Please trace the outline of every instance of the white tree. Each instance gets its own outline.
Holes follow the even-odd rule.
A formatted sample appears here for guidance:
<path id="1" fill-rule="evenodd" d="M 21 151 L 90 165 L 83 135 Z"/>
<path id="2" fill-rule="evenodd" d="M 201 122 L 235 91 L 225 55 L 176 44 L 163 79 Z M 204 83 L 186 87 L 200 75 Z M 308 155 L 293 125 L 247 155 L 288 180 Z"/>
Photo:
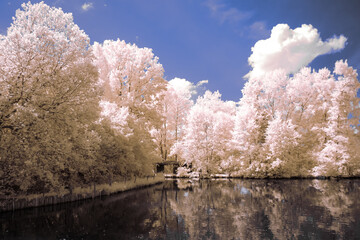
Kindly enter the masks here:
<path id="1" fill-rule="evenodd" d="M 346 61 L 337 61 L 335 65 L 334 73 L 338 75 L 337 81 L 333 78 L 333 88 L 326 102 L 328 106 L 325 112 L 324 123 L 321 129 L 317 128 L 318 135 L 321 140 L 316 152 L 315 152 L 318 162 L 318 166 L 315 167 L 314 172 L 315 175 L 349 175 L 353 171 L 350 166 L 351 166 L 352 157 L 349 153 L 352 151 L 351 146 L 349 143 L 350 138 L 354 138 L 355 133 L 350 127 L 350 125 L 358 125 L 359 117 L 359 98 L 357 98 L 357 92 L 360 86 L 356 72 L 353 68 L 349 67 Z M 349 118 L 350 113 L 356 116 L 355 118 Z"/>
<path id="2" fill-rule="evenodd" d="M 94 43 L 93 48 L 95 56 L 95 63 L 99 70 L 99 84 L 103 89 L 104 93 L 100 103 L 102 110 L 102 116 L 110 121 L 112 126 L 118 129 L 119 132 L 127 136 L 133 149 L 136 161 L 140 165 L 144 166 L 144 171 L 149 172 L 153 169 L 151 163 L 158 160 L 160 156 L 156 156 L 155 148 L 156 149 L 154 136 L 152 136 L 153 129 L 157 129 L 161 128 L 163 122 L 163 118 L 161 110 L 162 107 L 163 91 L 166 87 L 166 82 L 163 78 L 163 68 L 158 59 L 149 48 L 140 48 L 133 44 L 128 44 L 123 41 L 106 40 L 103 44 Z"/>
<path id="3" fill-rule="evenodd" d="M 153 133 L 159 146 L 161 157 L 162 155 L 163 160 L 167 160 L 168 156 L 171 155 L 170 149 L 182 138 L 183 132 L 183 127 L 185 123 L 187 115 L 193 103 L 191 99 L 192 95 L 196 93 L 196 86 L 192 83 L 185 79 L 175 78 L 168 82 L 167 88 L 163 93 L 162 106 L 161 113 L 163 117 L 163 121 L 162 126 L 158 129 L 153 129 Z M 177 160 L 177 154 L 174 154 L 174 159 Z"/>
<path id="4" fill-rule="evenodd" d="M 312 72 L 310 68 L 303 68 L 292 77 L 287 76 L 285 72 L 278 70 L 268 73 L 260 77 L 250 77 L 243 90 L 243 97 L 238 108 L 232 144 L 233 153 L 229 165 L 240 174 L 254 176 L 281 176 L 336 175 L 342 174 L 349 175 L 350 165 L 354 166 L 354 161 L 350 161 L 350 152 L 355 152 L 354 148 L 349 145 L 349 141 L 354 142 L 354 129 L 357 124 L 359 111 L 358 106 L 359 100 L 356 96 L 359 85 L 356 72 L 343 61 L 338 61 L 335 65 L 335 74 L 339 75 L 336 79 L 327 68 Z M 349 118 L 350 113 L 355 117 Z"/>
<path id="5" fill-rule="evenodd" d="M 100 74 L 100 79 L 105 85 L 105 97 L 121 101 L 122 105 L 126 105 L 132 108 L 137 108 L 140 104 L 149 103 L 151 101 L 157 99 L 153 99 L 160 90 L 164 89 L 163 70 L 164 72 L 162 65 L 158 62 L 158 58 L 153 54 L 152 49 L 146 48 L 140 48 L 133 44 L 128 44 L 124 41 L 116 40 L 118 41 L 107 40 L 102 44 L 95 42 L 93 47 L 96 58 L 96 64 L 99 68 Z"/>
<path id="6" fill-rule="evenodd" d="M 174 151 L 178 153 L 187 164 L 192 164 L 193 168 L 201 171 L 204 173 L 213 172 L 221 172 L 223 168 L 221 165 L 227 150 L 227 144 L 231 139 L 231 133 L 234 123 L 235 107 L 235 103 L 230 101 L 225 102 L 220 99 L 221 96 L 219 92 L 211 93 L 210 91 L 206 91 L 204 96 L 198 98 L 195 105 L 191 109 L 188 115 L 186 125 L 184 129 L 184 136 L 181 142 L 176 145 Z"/>

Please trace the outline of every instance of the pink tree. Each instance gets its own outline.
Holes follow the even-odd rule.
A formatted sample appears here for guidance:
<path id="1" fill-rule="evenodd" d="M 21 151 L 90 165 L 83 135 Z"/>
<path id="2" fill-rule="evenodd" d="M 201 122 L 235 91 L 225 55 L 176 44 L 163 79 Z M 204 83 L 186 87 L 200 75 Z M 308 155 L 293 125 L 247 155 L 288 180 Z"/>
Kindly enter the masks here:
<path id="1" fill-rule="evenodd" d="M 163 120 L 161 112 L 162 102 L 163 96 L 162 92 L 166 87 L 166 82 L 163 78 L 163 68 L 158 59 L 149 48 L 140 48 L 133 44 L 128 44 L 123 41 L 106 40 L 103 44 L 94 43 L 93 50 L 95 57 L 95 63 L 99 70 L 99 79 L 98 83 L 102 88 L 104 93 L 100 105 L 102 108 L 102 116 L 110 122 L 112 126 L 118 129 L 119 133 L 126 135 L 133 149 L 137 163 L 146 166 L 144 172 L 152 173 L 152 162 L 159 161 L 159 156 L 156 151 L 155 139 L 152 134 L 154 129 L 158 129 L 162 126 Z"/>
<path id="2" fill-rule="evenodd" d="M 161 92 L 165 87 L 165 82 L 162 77 L 163 73 L 162 65 L 158 62 L 158 58 L 154 56 L 151 49 L 145 48 L 140 48 L 135 45 L 127 44 L 123 41 L 118 40 L 114 41 L 106 40 L 102 45 L 95 42 L 93 48 L 94 53 L 96 57 L 95 63 L 98 67 L 100 76 L 99 83 L 103 88 L 104 94 L 103 101 L 108 101 L 117 104 L 119 108 L 128 108 L 128 110 L 121 110 L 126 116 L 128 111 L 135 121 L 143 121 L 147 129 L 150 130 L 152 125 L 160 125 L 161 116 L 158 114 L 161 100 Z M 103 106 L 113 106 L 110 104 L 103 104 Z"/>
<path id="3" fill-rule="evenodd" d="M 356 126 L 359 118 L 357 105 L 360 100 L 355 96 L 359 85 L 354 69 L 348 67 L 346 62 L 340 61 L 336 63 L 334 73 L 340 75 L 337 80 L 327 69 L 322 69 L 317 72 L 311 72 L 310 68 L 303 68 L 292 77 L 287 76 L 285 72 L 277 70 L 266 74 L 261 77 L 250 77 L 243 90 L 243 97 L 240 102 L 236 118 L 232 144 L 232 155 L 229 159 L 229 166 L 243 175 L 260 176 L 275 175 L 279 176 L 320 175 L 328 175 L 349 174 L 349 160 L 354 166 L 349 154 L 354 148 L 349 145 L 349 141 L 354 143 L 354 131 L 349 125 Z M 348 118 L 350 112 L 356 117 Z"/>
<path id="4" fill-rule="evenodd" d="M 353 165 L 354 161 L 350 153 L 355 151 L 350 144 L 352 138 L 356 137 L 354 130 L 350 128 L 350 124 L 354 126 L 358 125 L 359 114 L 358 103 L 359 105 L 359 100 L 356 95 L 360 85 L 357 79 L 357 75 L 356 70 L 348 66 L 347 61 L 337 61 L 335 65 L 334 73 L 338 75 L 337 80 L 334 80 L 333 85 L 334 86 L 329 96 L 327 103 L 329 105 L 325 112 L 324 123 L 325 123 L 321 129 L 316 129 L 319 137 L 321 141 L 317 149 L 314 153 L 316 156 L 319 164 L 314 169 L 314 174 L 317 175 L 321 174 L 326 175 L 351 175 L 355 169 Z M 350 112 L 355 117 L 351 118 L 349 116 Z"/>
<path id="5" fill-rule="evenodd" d="M 163 92 L 162 107 L 163 125 L 158 129 L 154 129 L 153 132 L 158 144 L 161 156 L 162 156 L 163 160 L 167 160 L 168 156 L 173 145 L 177 143 L 182 137 L 182 130 L 185 123 L 186 117 L 193 103 L 191 99 L 192 95 L 196 92 L 196 86 L 187 80 L 178 78 L 174 78 L 168 82 L 167 89 Z M 173 154 L 176 161 L 177 159 L 177 154 Z"/>
<path id="6" fill-rule="evenodd" d="M 191 164 L 196 170 L 200 170 L 204 173 L 211 172 L 221 172 L 223 163 L 227 149 L 227 144 L 231 137 L 231 133 L 234 124 L 235 106 L 235 102 L 223 102 L 220 98 L 221 96 L 219 92 L 211 93 L 210 91 L 206 91 L 204 96 L 198 98 L 195 105 L 190 110 L 184 130 L 184 136 L 181 142 L 176 145 L 174 149 L 188 165 Z"/>

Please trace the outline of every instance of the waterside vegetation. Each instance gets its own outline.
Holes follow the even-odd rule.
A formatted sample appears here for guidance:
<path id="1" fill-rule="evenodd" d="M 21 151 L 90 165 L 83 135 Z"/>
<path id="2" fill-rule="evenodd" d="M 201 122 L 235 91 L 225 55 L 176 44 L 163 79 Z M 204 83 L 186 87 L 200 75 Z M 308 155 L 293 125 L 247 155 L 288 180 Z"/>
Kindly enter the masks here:
<path id="1" fill-rule="evenodd" d="M 239 102 L 223 101 L 218 91 L 199 94 L 199 87 L 207 82 L 201 81 L 195 84 L 183 79 L 177 78 L 167 81 L 164 77 L 164 69 L 150 48 L 142 48 L 118 39 L 91 44 L 88 36 L 73 21 L 72 15 L 42 2 L 34 4 L 28 3 L 22 4 L 22 9 L 18 10 L 6 35 L 0 35 L 0 195 L 10 199 L 22 195 L 73 192 L 88 186 L 97 186 L 97 191 L 108 191 L 125 179 L 143 179 L 154 175 L 156 162 L 175 161 L 179 163 L 178 175 L 184 175 L 199 171 L 202 175 L 221 174 L 251 178 L 275 178 L 335 176 L 347 177 L 360 176 L 360 109 L 358 91 L 360 85 L 356 70 L 349 66 L 346 60 L 336 61 L 333 72 L 325 68 L 316 71 L 306 67 L 291 75 L 281 69 L 248 77 Z M 87 189 L 84 194 L 91 194 L 93 190 Z"/>
<path id="2" fill-rule="evenodd" d="M 150 186 L 164 182 L 164 175 L 160 173 L 151 177 L 129 179 L 128 181 L 115 182 L 110 185 L 108 184 L 104 184 L 96 185 L 85 187 L 77 187 L 70 192 L 69 190 L 64 190 L 60 192 L 50 192 L 42 194 L 37 194 L 19 195 L 15 197 L 7 196 L 0 196 L 0 212 L 8 211 L 12 211 L 18 209 L 28 208 L 49 205 L 59 204 L 69 202 L 78 201 L 106 196 L 118 193 Z"/>

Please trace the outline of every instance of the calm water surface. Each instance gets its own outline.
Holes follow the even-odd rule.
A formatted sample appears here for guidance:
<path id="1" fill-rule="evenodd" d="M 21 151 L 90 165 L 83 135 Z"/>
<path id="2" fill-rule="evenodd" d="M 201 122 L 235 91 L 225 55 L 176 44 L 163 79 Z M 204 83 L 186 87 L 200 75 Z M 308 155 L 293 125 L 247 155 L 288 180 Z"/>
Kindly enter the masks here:
<path id="1" fill-rule="evenodd" d="M 338 181 L 332 180 L 233 180 L 206 180 L 200 181 L 178 180 L 169 180 L 163 184 L 139 190 L 132 191 L 100 199 L 82 202 L 10 212 L 0 214 L 0 239 L 360 239 L 360 180 L 347 179 Z"/>

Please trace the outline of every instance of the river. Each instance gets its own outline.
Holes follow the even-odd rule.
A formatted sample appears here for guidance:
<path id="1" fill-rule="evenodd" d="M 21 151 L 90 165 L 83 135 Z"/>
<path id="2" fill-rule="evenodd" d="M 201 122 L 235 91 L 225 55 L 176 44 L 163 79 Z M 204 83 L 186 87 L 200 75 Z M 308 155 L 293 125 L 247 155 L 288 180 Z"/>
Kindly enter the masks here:
<path id="1" fill-rule="evenodd" d="M 142 189 L 130 191 L 98 199 L 10 212 L 0 213 L 0 239 L 185 239 L 360 239 L 360 179 L 326 180 L 253 180 L 233 179 L 192 181 L 186 180 L 168 180 L 162 184 Z"/>

